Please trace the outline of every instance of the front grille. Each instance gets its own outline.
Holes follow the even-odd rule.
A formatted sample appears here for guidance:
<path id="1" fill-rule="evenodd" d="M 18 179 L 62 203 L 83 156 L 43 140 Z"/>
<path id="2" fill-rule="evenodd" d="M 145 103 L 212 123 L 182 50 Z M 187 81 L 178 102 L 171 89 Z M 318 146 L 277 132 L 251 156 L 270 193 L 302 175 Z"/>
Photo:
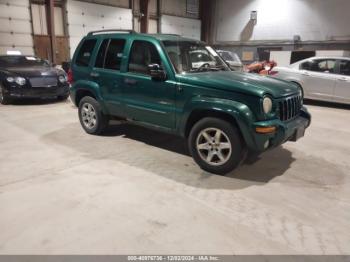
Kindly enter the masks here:
<path id="1" fill-rule="evenodd" d="M 57 77 L 55 76 L 50 77 L 46 76 L 47 77 L 33 77 L 29 79 L 30 83 L 32 87 L 46 87 L 57 86 Z"/>
<path id="2" fill-rule="evenodd" d="M 295 96 L 287 97 L 287 98 L 280 101 L 279 102 L 279 116 L 281 121 L 287 121 L 292 119 L 299 115 L 302 105 L 302 97 L 299 95 Z"/>

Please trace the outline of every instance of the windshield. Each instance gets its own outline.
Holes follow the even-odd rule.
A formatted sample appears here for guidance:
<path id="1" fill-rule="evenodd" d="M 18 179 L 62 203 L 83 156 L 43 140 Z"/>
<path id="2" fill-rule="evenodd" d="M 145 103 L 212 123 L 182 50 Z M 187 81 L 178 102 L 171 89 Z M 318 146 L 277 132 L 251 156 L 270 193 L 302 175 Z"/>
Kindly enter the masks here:
<path id="1" fill-rule="evenodd" d="M 225 63 L 215 51 L 214 49 L 209 46 L 207 46 L 200 42 L 192 41 L 163 41 L 164 46 L 167 53 L 177 73 L 191 73 L 207 71 L 216 71 L 223 70 L 227 71 L 230 70 Z"/>
<path id="2" fill-rule="evenodd" d="M 42 66 L 49 66 L 49 65 L 46 61 L 36 57 L 30 56 L 0 56 L 0 67 L 23 67 Z"/>
<path id="3" fill-rule="evenodd" d="M 232 52 L 226 51 L 217 51 L 220 55 L 225 61 L 232 61 L 241 63 L 240 59 L 237 54 Z"/>

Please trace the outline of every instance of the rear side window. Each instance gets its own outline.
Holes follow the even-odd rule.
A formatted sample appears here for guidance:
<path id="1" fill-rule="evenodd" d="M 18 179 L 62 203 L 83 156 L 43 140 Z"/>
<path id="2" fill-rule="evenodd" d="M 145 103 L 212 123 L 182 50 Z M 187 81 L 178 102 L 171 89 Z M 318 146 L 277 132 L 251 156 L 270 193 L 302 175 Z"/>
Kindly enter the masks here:
<path id="1" fill-rule="evenodd" d="M 87 67 L 88 66 L 91 59 L 92 53 L 94 49 L 96 43 L 96 39 L 91 39 L 89 40 L 85 40 L 85 41 L 80 48 L 79 52 L 76 59 L 76 65 L 81 66 Z"/>
<path id="2" fill-rule="evenodd" d="M 105 59 L 104 68 L 109 69 L 116 70 L 120 70 L 120 67 L 123 55 L 123 52 L 125 44 L 125 40 L 121 39 L 111 39 L 108 46 L 107 52 L 105 56 Z"/>

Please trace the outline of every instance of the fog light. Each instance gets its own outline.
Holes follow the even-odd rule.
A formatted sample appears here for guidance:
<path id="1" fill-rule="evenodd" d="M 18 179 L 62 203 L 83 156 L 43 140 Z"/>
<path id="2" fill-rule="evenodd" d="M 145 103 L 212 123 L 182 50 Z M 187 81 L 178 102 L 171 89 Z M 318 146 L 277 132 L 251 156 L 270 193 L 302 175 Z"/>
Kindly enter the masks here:
<path id="1" fill-rule="evenodd" d="M 267 140 L 264 144 L 264 149 L 267 149 L 268 148 L 270 143 L 269 144 L 269 140 Z"/>

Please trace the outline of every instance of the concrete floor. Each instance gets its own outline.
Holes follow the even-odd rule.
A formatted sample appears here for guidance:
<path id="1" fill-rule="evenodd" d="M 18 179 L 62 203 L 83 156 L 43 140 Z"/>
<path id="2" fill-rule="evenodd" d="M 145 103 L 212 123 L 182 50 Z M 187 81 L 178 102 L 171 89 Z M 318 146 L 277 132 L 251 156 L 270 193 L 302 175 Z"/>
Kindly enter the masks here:
<path id="1" fill-rule="evenodd" d="M 70 102 L 57 103 L 45 102 L 26 102 L 0 107 L 0 254 L 235 254 L 350 254 L 350 109 L 312 105 L 308 107 L 313 115 L 313 122 L 305 137 L 296 143 L 290 143 L 262 155 L 259 160 L 248 162 L 227 178 L 202 172 L 187 154 L 182 139 L 133 126 L 117 125 L 111 128 L 105 136 L 98 137 L 85 134 L 79 124 L 76 110 Z"/>

